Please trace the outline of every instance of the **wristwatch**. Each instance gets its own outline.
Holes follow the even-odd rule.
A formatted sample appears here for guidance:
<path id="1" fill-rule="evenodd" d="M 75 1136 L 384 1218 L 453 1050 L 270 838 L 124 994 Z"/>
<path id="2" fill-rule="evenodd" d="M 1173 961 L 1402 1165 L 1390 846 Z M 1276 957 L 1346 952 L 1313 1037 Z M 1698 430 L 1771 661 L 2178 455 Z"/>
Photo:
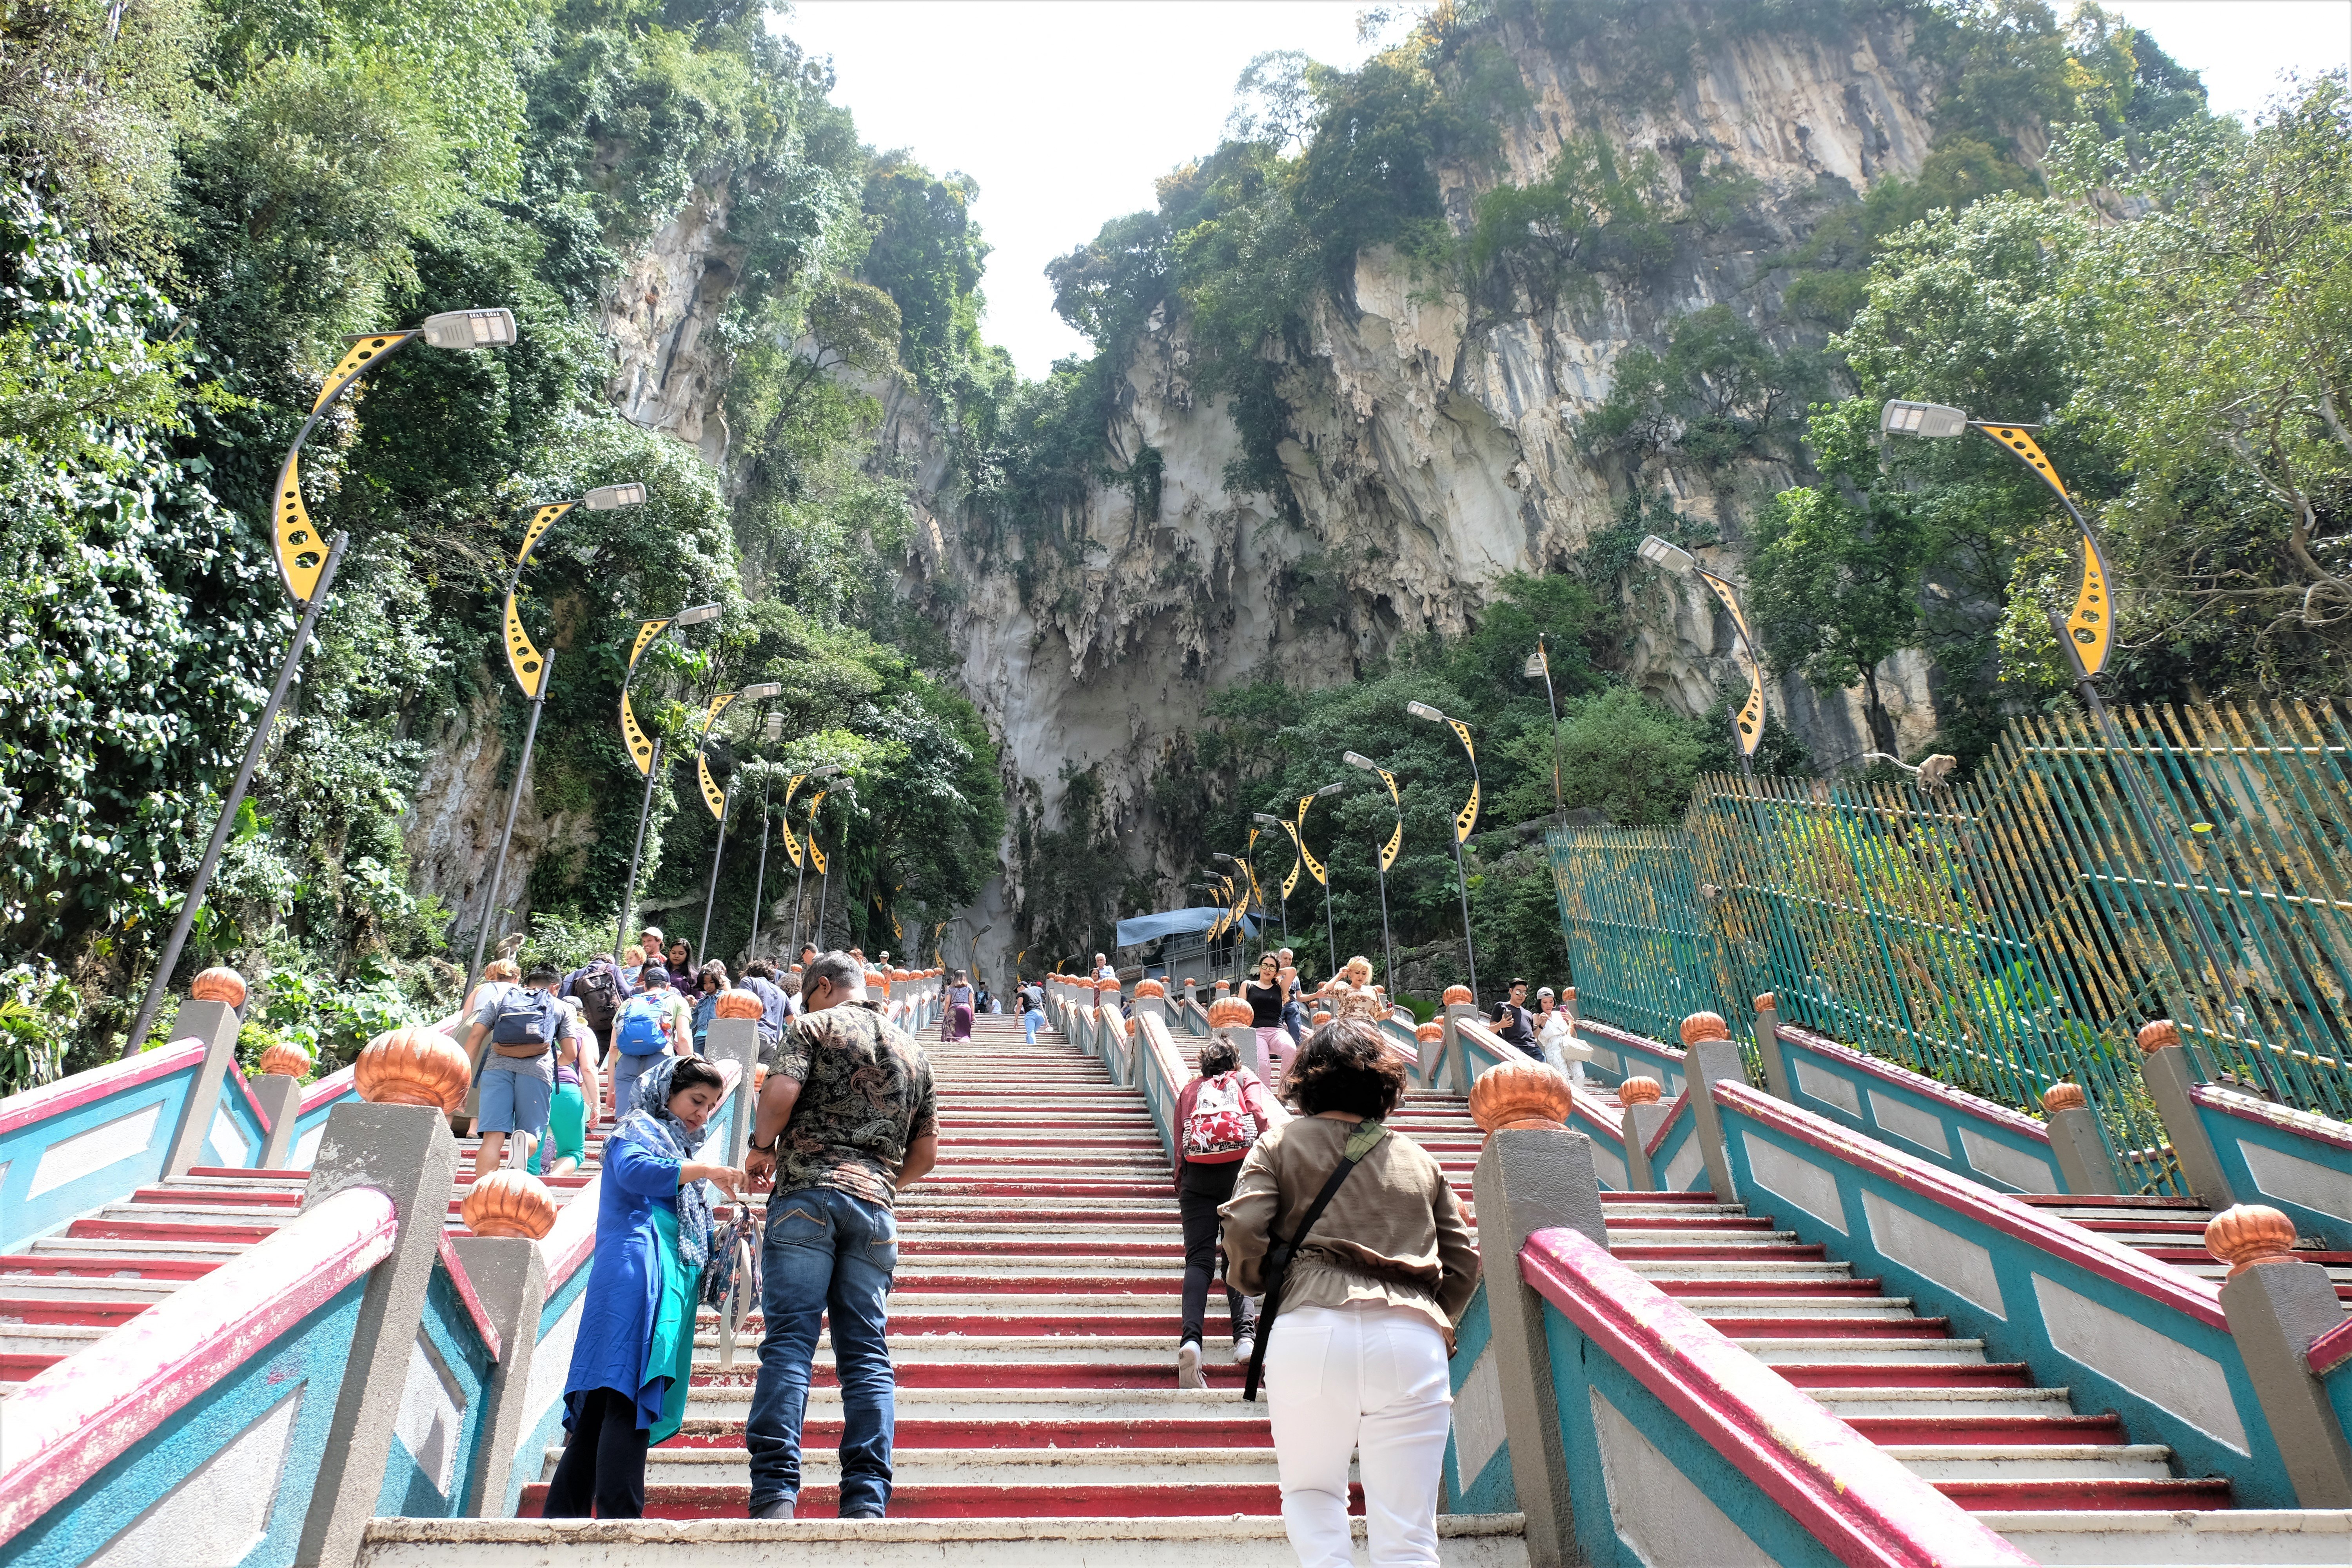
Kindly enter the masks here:
<path id="1" fill-rule="evenodd" d="M 747 1146 L 752 1152 L 773 1152 L 781 1138 L 781 1130 L 779 1134 L 764 1146 L 757 1142 L 755 1135 L 747 1135 Z"/>

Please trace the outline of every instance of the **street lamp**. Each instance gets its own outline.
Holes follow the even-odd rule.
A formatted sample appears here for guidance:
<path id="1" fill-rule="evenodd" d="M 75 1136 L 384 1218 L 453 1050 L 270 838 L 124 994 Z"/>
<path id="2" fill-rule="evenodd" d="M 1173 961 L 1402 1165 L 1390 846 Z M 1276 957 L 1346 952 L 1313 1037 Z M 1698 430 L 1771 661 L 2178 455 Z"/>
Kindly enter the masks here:
<path id="1" fill-rule="evenodd" d="M 1303 864 L 1310 875 L 1322 885 L 1325 894 L 1327 922 L 1327 942 L 1330 956 L 1330 976 L 1336 976 L 1339 972 L 1332 914 L 1328 868 L 1318 862 L 1305 845 L 1305 823 L 1309 807 L 1315 800 L 1330 797 L 1343 792 L 1344 784 L 1335 783 L 1298 798 L 1297 816 L 1295 826 L 1287 824 Z"/>
<path id="2" fill-rule="evenodd" d="M 800 945 L 800 921 L 806 868 L 798 842 L 791 831 L 789 815 L 792 795 L 803 782 L 814 782 L 834 777 L 842 771 L 838 765 L 827 764 L 790 779 L 784 803 L 782 825 L 789 854 L 796 868 L 795 892 L 793 906 L 793 935 L 789 951 L 795 958 Z M 820 790 L 811 801 L 809 849 L 812 856 L 817 856 L 814 836 L 815 812 L 826 792 Z M 824 865 L 819 856 L 820 870 Z"/>
<path id="3" fill-rule="evenodd" d="M 1554 785 L 1556 816 L 1560 827 L 1565 828 L 1564 800 L 1561 785 L 1559 752 L 1559 721 L 1555 690 L 1549 665 L 1548 650 L 1543 635 L 1539 634 L 1538 647 L 1526 660 L 1522 674 L 1528 679 L 1541 678 L 1545 684 L 1552 727 L 1552 781 Z"/>
<path id="4" fill-rule="evenodd" d="M 1890 399 L 1882 409 L 1881 432 L 1926 438 L 1953 438 L 1971 428 L 1991 439 L 2046 483 L 2077 527 L 2082 545 L 2081 575 L 2072 613 L 2048 612 L 2048 620 L 2074 670 L 2077 692 L 2091 713 L 2136 809 L 2142 815 L 2169 879 L 2183 889 L 2196 889 L 2169 832 L 2158 831 L 2153 795 L 2140 776 L 2138 762 L 2126 752 L 2095 683 L 2111 652 L 2115 612 L 2110 574 L 2095 533 L 2053 465 L 2031 434 L 2038 425 L 1978 420 L 1955 406 Z M 2201 898 L 2188 900 L 2192 931 L 2222 994 L 2231 1017 L 2242 1027 L 2249 1018 Z M 2268 1064 L 2258 1056 L 2248 1057 L 2269 1079 Z"/>
<path id="5" fill-rule="evenodd" d="M 1219 911 L 1204 937 L 1204 946 L 1211 975 L 1215 976 L 1221 967 L 1216 959 L 1214 948 L 1223 928 L 1223 915 L 1229 892 L 1213 882 L 1188 883 L 1188 888 L 1206 893 Z"/>
<path id="6" fill-rule="evenodd" d="M 725 819 L 734 784 L 741 769 L 730 768 L 724 792 L 715 784 L 708 766 L 708 741 L 714 721 L 735 701 L 759 702 L 781 695 L 781 683 L 770 682 L 746 686 L 735 693 L 722 694 L 713 699 L 698 738 L 696 755 L 698 780 L 705 802 L 716 820 L 716 844 L 700 934 L 695 951 L 704 963 L 709 962 L 707 948 L 725 840 Z"/>
<path id="7" fill-rule="evenodd" d="M 120 1054 L 126 1058 L 139 1052 L 157 1013 L 218 860 L 332 585 L 348 537 L 340 531 L 320 552 L 318 534 L 300 497 L 299 458 L 305 441 L 331 406 L 391 354 L 420 336 L 430 346 L 458 352 L 512 345 L 518 333 L 511 310 L 495 309 L 438 312 L 415 329 L 373 333 L 357 339 L 331 373 L 285 457 L 274 491 L 274 548 L 282 584 L 301 613 L 272 689 L 210 838 L 164 943 L 150 984 Z"/>
<path id="8" fill-rule="evenodd" d="M 772 769 L 763 767 L 761 805 L 760 814 L 759 853 L 751 933 L 745 950 L 750 953 L 756 946 L 757 935 L 763 911 L 764 869 L 768 850 L 769 801 L 772 780 Z M 772 745 L 781 738 L 783 725 L 783 715 L 771 712 L 764 721 L 761 735 L 762 742 Z"/>
<path id="9" fill-rule="evenodd" d="M 1745 776 L 1753 784 L 1752 754 L 1760 742 L 1763 719 L 1763 693 L 1760 653 L 1732 586 L 1726 579 L 1701 567 L 1690 553 L 1654 534 L 1645 536 L 1637 551 L 1643 560 L 1678 575 L 1700 577 L 1714 593 L 1731 616 L 1738 643 L 1747 658 L 1749 687 L 1748 699 L 1735 716 L 1735 744 Z"/>
<path id="10" fill-rule="evenodd" d="M 817 816 L 824 798 L 830 791 L 821 791 L 812 799 L 807 848 L 810 858 L 820 873 L 820 901 L 814 921 L 814 938 L 819 950 L 824 948 L 823 924 L 829 891 L 830 870 L 829 862 L 823 853 L 817 842 Z"/>
<path id="11" fill-rule="evenodd" d="M 625 741 L 632 761 L 646 778 L 629 869 L 620 903 L 614 958 L 617 965 L 627 940 L 627 931 L 655 782 L 657 778 L 663 740 L 646 735 L 633 710 L 628 689 L 646 652 L 655 641 L 671 632 L 716 620 L 723 612 L 721 604 L 713 602 L 682 608 L 671 616 L 642 622 L 631 649 L 619 701 L 619 715 Z"/>
<path id="12" fill-rule="evenodd" d="M 1466 723 L 1452 718 L 1432 705 L 1412 700 L 1406 705 L 1408 715 L 1449 726 L 1464 744 L 1473 774 L 1473 788 L 1465 804 L 1454 817 L 1453 847 L 1457 865 L 1457 880 L 1465 927 L 1465 958 L 1474 1006 L 1478 992 L 1463 845 L 1475 826 L 1480 796 L 1480 784 L 1472 734 Z"/>
<path id="13" fill-rule="evenodd" d="M 1303 857 L 1294 860 L 1294 865 L 1278 887 L 1283 938 L 1283 944 L 1286 947 L 1289 942 L 1286 914 L 1286 898 L 1294 889 L 1303 863 Z M 1265 813 L 1252 813 L 1252 821 L 1258 828 L 1285 829 L 1286 826 L 1282 818 Z"/>
<path id="14" fill-rule="evenodd" d="M 511 570 L 503 598 L 503 622 L 509 669 L 530 704 L 525 738 L 517 765 L 498 849 L 491 862 L 486 897 L 467 979 L 467 991 L 480 976 L 489 931 L 498 916 L 504 866 L 522 791 L 527 781 L 552 666 L 553 649 L 542 654 L 531 641 L 518 612 L 519 576 L 549 528 L 567 512 L 582 506 L 598 512 L 644 504 L 647 490 L 642 483 L 632 481 L 595 488 L 571 500 L 537 503 Z"/>
<path id="15" fill-rule="evenodd" d="M 1377 852 L 1376 865 L 1379 875 L 1384 958 L 1384 981 L 1391 997 L 1394 996 L 1392 946 L 1390 934 L 1390 918 L 1385 895 L 1385 876 L 1401 852 L 1402 839 L 1401 794 L 1393 773 L 1360 753 L 1349 750 L 1343 754 L 1342 761 L 1349 765 L 1376 773 L 1386 785 L 1391 796 L 1395 818 L 1391 835 Z"/>

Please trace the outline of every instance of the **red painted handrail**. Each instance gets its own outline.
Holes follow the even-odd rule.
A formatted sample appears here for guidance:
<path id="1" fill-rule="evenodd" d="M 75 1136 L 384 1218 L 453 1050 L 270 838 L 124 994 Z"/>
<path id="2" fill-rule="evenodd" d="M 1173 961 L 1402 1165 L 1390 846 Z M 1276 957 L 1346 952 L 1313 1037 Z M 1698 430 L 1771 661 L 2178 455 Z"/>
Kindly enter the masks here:
<path id="1" fill-rule="evenodd" d="M 2025 1565 L 2034 1562 L 1787 1381 L 1577 1230 L 1556 1228 L 1535 1232 L 1519 1255 L 1519 1275 L 1678 1417 L 1845 1564 L 1873 1568 L 1945 1568 L 1948 1564 Z"/>
<path id="2" fill-rule="evenodd" d="M 2352 1361 L 2352 1317 L 2321 1334 L 2310 1346 L 2307 1360 L 2314 1374 L 2324 1377 L 2339 1366 Z"/>
<path id="3" fill-rule="evenodd" d="M 0 1100 L 0 1136 L 202 1063 L 208 1048 L 207 1042 L 191 1037 L 25 1090 Z"/>
<path id="4" fill-rule="evenodd" d="M 2341 1149 L 2352 1151 L 2352 1126 L 2320 1114 L 2235 1094 L 2210 1084 L 2195 1084 L 2189 1089 L 2193 1100 L 2202 1107 Z"/>
<path id="5" fill-rule="evenodd" d="M 1848 1046 L 1797 1026 L 1780 1025 L 1775 1029 L 1780 1037 L 1908 1091 L 1941 1102 L 1957 1114 L 1995 1123 L 2045 1145 L 2050 1142 L 2046 1124 L 2030 1116 L 1899 1066 L 1870 1057 Z"/>
<path id="6" fill-rule="evenodd" d="M 2228 1327 L 2216 1286 L 2148 1258 L 2126 1245 L 2045 1215 L 2041 1209 L 1950 1173 L 1812 1113 L 1786 1104 L 1741 1083 L 1717 1082 L 1713 1090 L 1716 1102 L 1926 1199 L 2020 1240 L 2043 1253 L 2106 1279 L 2226 1333 Z"/>
<path id="7" fill-rule="evenodd" d="M 440 1261 L 494 1362 L 501 1358 L 501 1338 L 493 1325 L 445 1226 L 437 1234 L 437 1249 Z"/>
<path id="8" fill-rule="evenodd" d="M 185 1286 L 92 1345 L 36 1376 L 9 1399 L 0 1434 L 0 1542 L 13 1538 L 178 1411 L 373 1268 L 391 1252 L 398 1226 L 391 1199 L 373 1188 L 353 1188 L 336 1194 L 299 1215 L 247 1251 Z"/>

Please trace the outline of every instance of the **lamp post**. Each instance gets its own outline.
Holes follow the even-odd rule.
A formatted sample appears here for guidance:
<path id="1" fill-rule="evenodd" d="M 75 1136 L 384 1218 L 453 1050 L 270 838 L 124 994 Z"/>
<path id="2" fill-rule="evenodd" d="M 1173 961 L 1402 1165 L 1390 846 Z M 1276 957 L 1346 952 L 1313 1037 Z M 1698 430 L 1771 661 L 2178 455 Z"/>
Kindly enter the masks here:
<path id="1" fill-rule="evenodd" d="M 1315 800 L 1330 797 L 1343 792 L 1344 784 L 1335 783 L 1298 798 L 1297 816 L 1293 834 L 1302 860 L 1308 873 L 1324 888 L 1327 921 L 1327 942 L 1330 957 L 1329 976 L 1336 977 L 1339 972 L 1329 881 L 1329 868 L 1317 861 L 1305 844 L 1305 826 L 1308 810 Z"/>
<path id="2" fill-rule="evenodd" d="M 730 768 L 727 784 L 723 792 L 714 784 L 708 766 L 708 739 L 714 721 L 724 710 L 737 700 L 754 702 L 769 700 L 782 693 L 781 683 L 769 682 L 747 686 L 737 692 L 714 697 L 698 738 L 696 757 L 698 779 L 705 803 L 716 819 L 716 841 L 701 931 L 695 951 L 707 963 L 709 933 L 715 907 L 715 895 L 724 847 L 726 813 L 740 768 Z"/>
<path id="3" fill-rule="evenodd" d="M 511 310 L 497 310 L 445 311 L 429 317 L 419 328 L 373 333 L 356 339 L 333 369 L 285 457 L 274 492 L 274 547 L 282 585 L 301 613 L 270 693 L 202 858 L 157 961 L 156 969 L 120 1054 L 126 1058 L 137 1053 L 151 1028 L 231 829 L 333 584 L 348 535 L 338 533 L 323 552 L 300 495 L 299 459 L 303 445 L 331 407 L 383 360 L 418 337 L 433 347 L 460 352 L 512 345 L 518 336 Z"/>
<path id="4" fill-rule="evenodd" d="M 794 958 L 800 946 L 802 900 L 804 893 L 805 866 L 799 843 L 792 833 L 789 816 L 792 796 L 802 783 L 818 781 L 835 776 L 841 771 L 837 765 L 826 764 L 803 775 L 796 775 L 789 781 L 783 809 L 783 828 L 789 854 L 796 868 L 792 938 L 788 952 Z M 815 807 L 825 792 L 820 791 L 812 802 L 810 847 L 814 852 L 814 826 Z"/>
<path id="5" fill-rule="evenodd" d="M 829 862 L 821 850 L 817 839 L 817 816 L 823 800 L 830 791 L 820 791 L 812 801 L 807 851 L 820 875 L 820 900 L 814 921 L 814 940 L 821 952 L 824 947 L 823 921 L 829 892 L 830 869 Z"/>
<path id="6" fill-rule="evenodd" d="M 1303 858 L 1295 858 L 1294 865 L 1278 887 L 1284 946 L 1289 943 L 1286 912 L 1287 896 L 1294 888 L 1303 864 Z M 1252 820 L 1257 828 L 1284 829 L 1287 826 L 1283 818 L 1265 813 L 1252 813 Z"/>
<path id="7" fill-rule="evenodd" d="M 1545 684 L 1552 727 L 1552 780 L 1554 787 L 1556 817 L 1559 827 L 1565 828 L 1564 800 L 1561 785 L 1559 751 L 1559 721 L 1555 690 L 1549 666 L 1548 650 L 1544 637 L 1539 634 L 1537 650 L 1528 655 L 1522 673 L 1528 679 L 1541 678 Z"/>
<path id="8" fill-rule="evenodd" d="M 1645 536 L 1637 551 L 1643 560 L 1681 576 L 1696 575 L 1706 584 L 1731 616 L 1739 646 L 1747 658 L 1750 693 L 1735 717 L 1735 742 L 1743 774 L 1752 787 L 1753 780 L 1752 754 L 1760 742 L 1763 718 L 1763 694 L 1760 653 L 1733 587 L 1726 579 L 1699 566 L 1695 556 L 1654 534 Z"/>
<path id="9" fill-rule="evenodd" d="M 1405 706 L 1408 715 L 1449 726 L 1464 744 L 1473 774 L 1473 787 L 1467 801 L 1455 816 L 1452 838 L 1465 930 L 1465 959 L 1474 1006 L 1478 994 L 1469 904 L 1467 899 L 1466 866 L 1462 847 L 1475 825 L 1480 797 L 1480 784 L 1472 734 L 1466 724 L 1425 703 L 1412 700 Z"/>
<path id="10" fill-rule="evenodd" d="M 1389 912 L 1385 896 L 1385 876 L 1401 851 L 1402 838 L 1401 794 L 1393 773 L 1360 753 L 1350 751 L 1343 753 L 1343 763 L 1377 774 L 1386 785 L 1391 797 L 1395 818 L 1391 835 L 1376 853 L 1376 865 L 1379 875 L 1384 956 L 1384 981 L 1391 997 L 1394 996 L 1392 946 L 1391 942 Z"/>
<path id="11" fill-rule="evenodd" d="M 2115 610 L 2110 574 L 2095 535 L 2053 466 L 2032 435 L 2037 425 L 1973 419 L 1961 408 L 1892 399 L 1882 407 L 1881 433 L 1934 439 L 1957 437 L 1971 428 L 1992 440 L 2046 483 L 2078 530 L 2082 549 L 2081 574 L 2073 611 L 2063 616 L 2050 610 L 2047 617 L 2074 674 L 2076 691 L 2090 712 L 2136 810 L 2146 823 L 2168 879 L 2193 894 L 2188 903 L 2192 932 L 2221 993 L 2230 1016 L 2242 1029 L 2251 1021 L 2203 902 L 2168 826 L 2161 828 L 2152 793 L 2139 775 L 2139 764 L 2126 752 L 2095 683 L 2111 652 Z M 2247 1058 L 2270 1083 L 2270 1064 L 2258 1054 Z"/>
<path id="12" fill-rule="evenodd" d="M 763 769 L 761 801 L 760 815 L 759 854 L 751 934 L 747 942 L 746 951 L 751 953 L 756 947 L 757 935 L 763 911 L 764 869 L 768 848 L 768 817 L 772 776 L 772 771 Z M 764 721 L 761 739 L 771 745 L 782 737 L 783 715 L 771 713 Z"/>
<path id="13" fill-rule="evenodd" d="M 596 512 L 642 505 L 646 493 L 645 485 L 634 481 L 595 488 L 576 500 L 537 504 L 514 563 L 503 597 L 503 621 L 507 657 L 511 675 L 530 703 L 525 737 L 513 780 L 499 847 L 490 865 L 488 889 L 467 977 L 468 992 L 481 973 L 489 931 L 498 916 L 504 866 L 523 787 L 528 781 L 537 731 L 551 675 L 553 649 L 542 654 L 531 641 L 519 614 L 518 598 L 520 576 L 546 531 L 562 517 L 580 505 Z"/>
<path id="14" fill-rule="evenodd" d="M 1187 885 L 1192 889 L 1207 893 L 1219 910 L 1218 918 L 1211 923 L 1205 941 L 1208 964 L 1213 978 L 1220 969 L 1214 951 L 1217 940 L 1222 932 L 1226 893 L 1215 884 L 1202 882 Z"/>
<path id="15" fill-rule="evenodd" d="M 620 903 L 614 958 L 617 966 L 627 941 L 627 931 L 655 782 L 658 773 L 663 740 L 646 736 L 633 710 L 628 689 L 646 652 L 655 641 L 669 633 L 717 619 L 723 611 L 720 604 L 713 602 L 682 608 L 671 616 L 642 622 L 633 644 L 619 700 L 620 722 L 631 760 L 644 776 L 645 784 L 627 879 Z"/>

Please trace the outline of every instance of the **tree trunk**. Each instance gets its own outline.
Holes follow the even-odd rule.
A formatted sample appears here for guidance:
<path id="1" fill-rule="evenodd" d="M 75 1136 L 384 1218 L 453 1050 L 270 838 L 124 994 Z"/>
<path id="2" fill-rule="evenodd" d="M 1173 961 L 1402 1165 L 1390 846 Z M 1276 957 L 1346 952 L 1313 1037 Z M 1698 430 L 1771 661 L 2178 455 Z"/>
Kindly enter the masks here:
<path id="1" fill-rule="evenodd" d="M 1881 699 L 1874 667 L 1864 666 L 1863 678 L 1865 689 L 1865 720 L 1874 749 L 1893 756 L 1900 756 L 1894 726 Z"/>

